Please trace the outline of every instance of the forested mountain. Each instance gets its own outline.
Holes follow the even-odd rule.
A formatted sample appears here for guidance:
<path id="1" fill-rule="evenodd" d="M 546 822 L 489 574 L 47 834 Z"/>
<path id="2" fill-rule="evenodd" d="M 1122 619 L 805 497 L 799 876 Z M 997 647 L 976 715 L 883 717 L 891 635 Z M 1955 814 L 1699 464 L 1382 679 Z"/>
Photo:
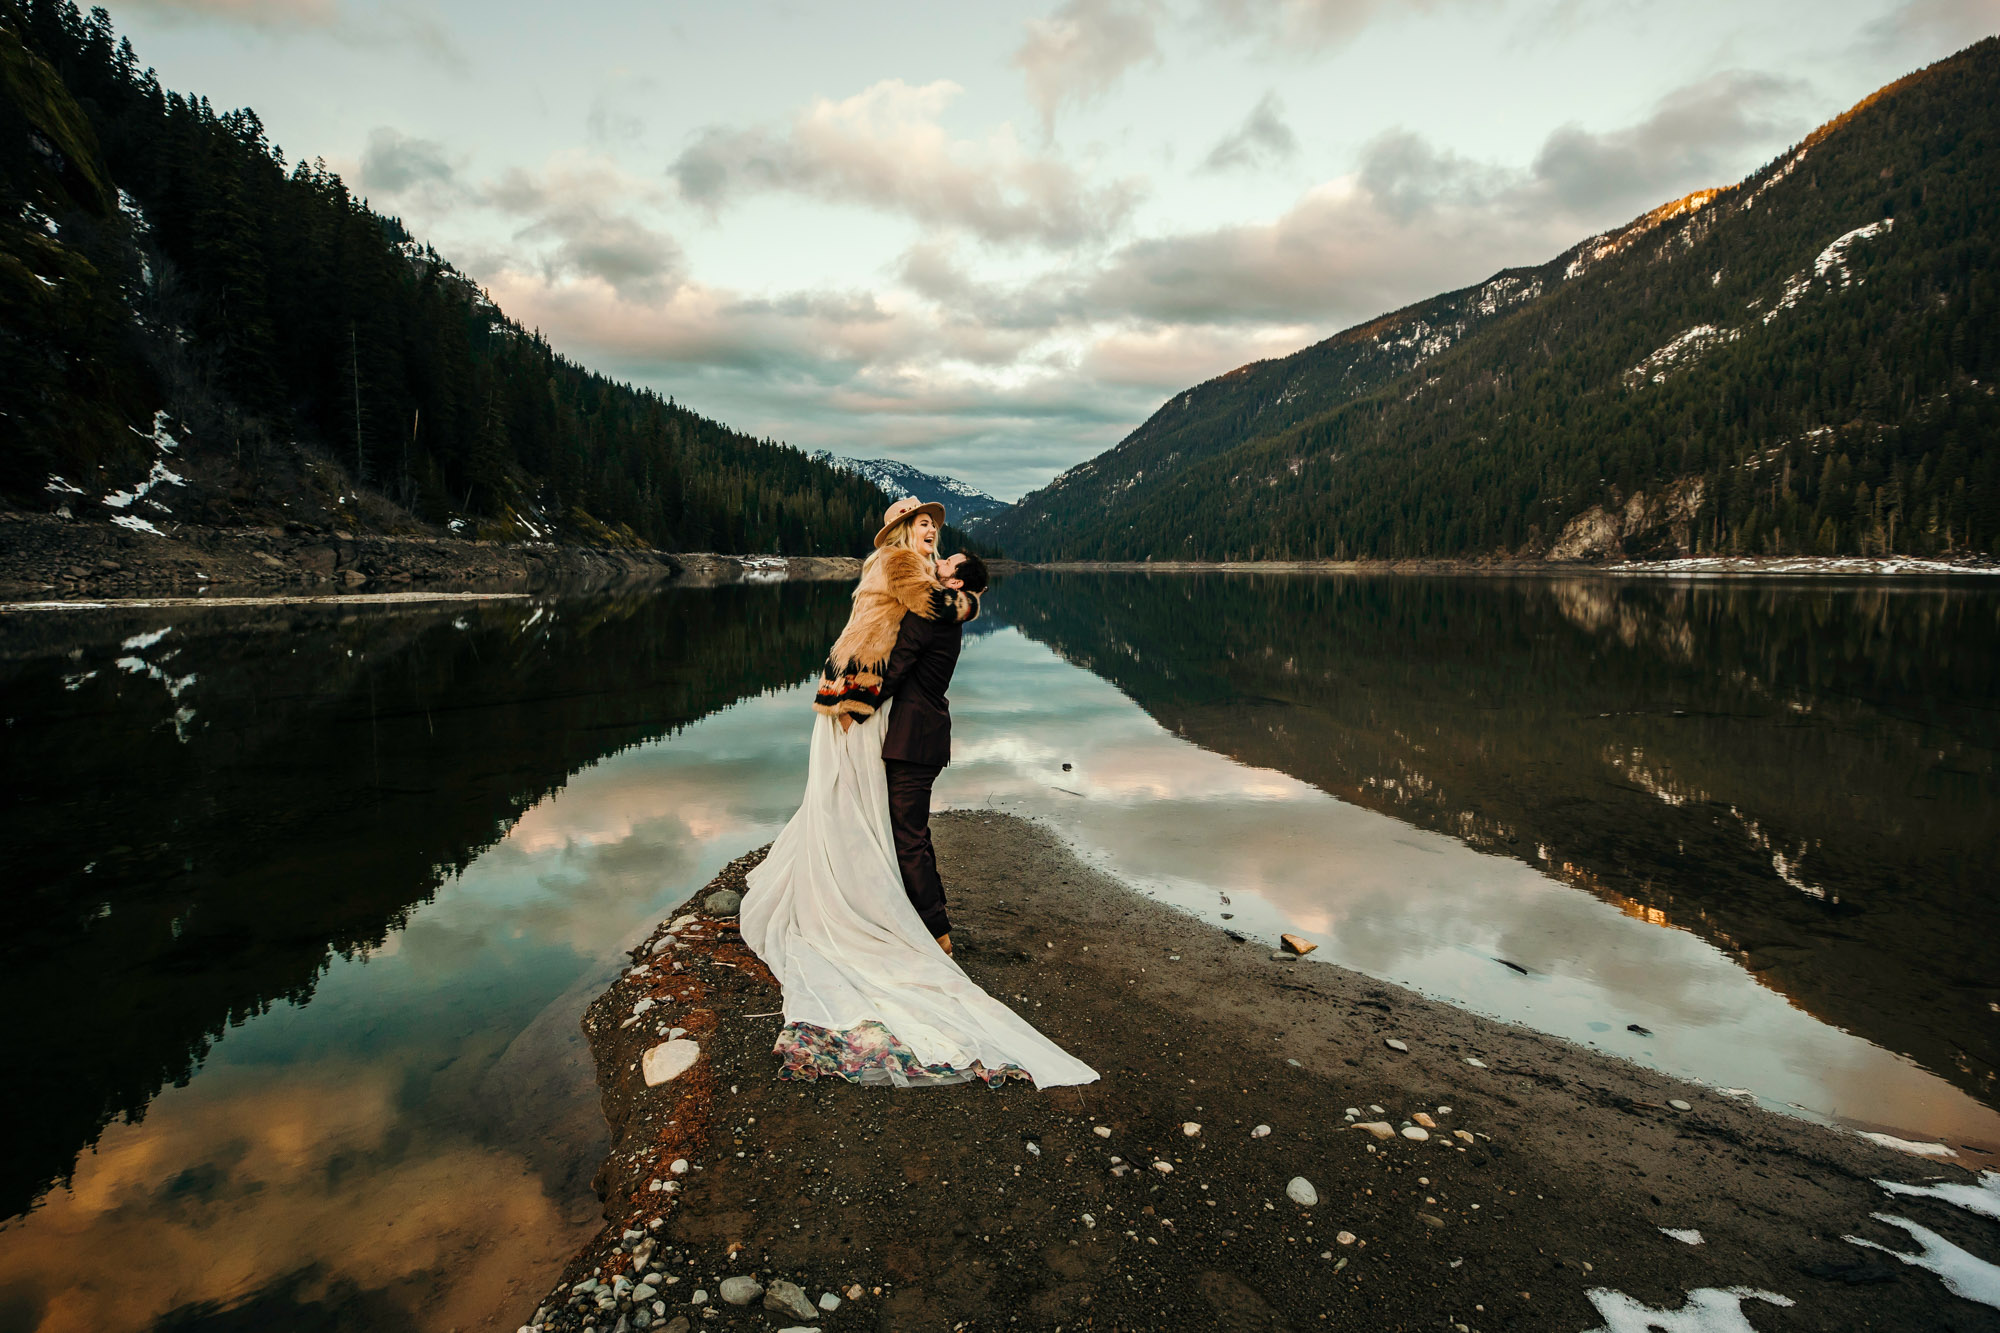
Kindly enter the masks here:
<path id="1" fill-rule="evenodd" d="M 69 0 L 0 0 L 0 501 L 145 529 L 157 520 L 226 524 L 294 519 L 386 529 L 426 522 L 486 536 L 641 542 L 670 549 L 845 554 L 864 548 L 887 500 L 872 484 L 776 442 L 750 438 L 660 396 L 593 375 L 505 316 L 472 282 L 390 218 L 374 213 L 319 161 L 290 163 L 250 110 L 218 112 L 204 98 L 165 91 L 100 9 L 83 16 Z"/>
<path id="2" fill-rule="evenodd" d="M 924 502 L 937 502 L 945 505 L 949 519 L 959 523 L 984 517 L 1008 507 L 1006 503 L 956 478 L 926 471 L 894 459 L 857 459 L 835 455 L 828 451 L 813 451 L 811 457 L 869 480 L 892 498 L 913 496 Z"/>
<path id="3" fill-rule="evenodd" d="M 2000 537 L 2000 267 L 1993 200 L 2000 195 L 2000 39 L 1989 39 L 1881 90 L 1739 184 L 1679 199 L 1535 268 L 1515 270 L 1363 325 L 1289 357 L 1244 367 L 1175 397 L 1115 449 L 1064 474 L 977 530 L 1021 558 L 1273 559 L 1724 554 L 1988 554 Z"/>

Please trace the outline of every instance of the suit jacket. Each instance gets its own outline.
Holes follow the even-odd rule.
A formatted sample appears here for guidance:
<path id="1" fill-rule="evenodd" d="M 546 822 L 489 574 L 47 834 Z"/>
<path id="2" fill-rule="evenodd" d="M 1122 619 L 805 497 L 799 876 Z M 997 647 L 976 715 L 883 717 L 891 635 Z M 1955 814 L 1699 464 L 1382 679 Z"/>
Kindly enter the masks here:
<path id="1" fill-rule="evenodd" d="M 894 699 L 896 705 L 890 710 L 882 753 L 884 759 L 943 766 L 950 760 L 951 724 L 947 694 L 962 645 L 962 623 L 947 616 L 930 619 L 905 614 L 883 676 L 882 697 Z"/>

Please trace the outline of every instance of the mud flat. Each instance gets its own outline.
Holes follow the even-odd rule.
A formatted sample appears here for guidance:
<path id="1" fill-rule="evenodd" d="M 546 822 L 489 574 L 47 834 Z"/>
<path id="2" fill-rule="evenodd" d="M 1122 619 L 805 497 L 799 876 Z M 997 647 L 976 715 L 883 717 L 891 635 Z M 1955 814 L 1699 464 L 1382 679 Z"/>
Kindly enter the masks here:
<path id="1" fill-rule="evenodd" d="M 903 1091 L 776 1079 L 780 996 L 709 895 L 739 889 L 761 852 L 740 859 L 633 950 L 633 961 L 584 1018 L 614 1145 L 596 1181 L 608 1224 L 525 1321 L 548 1329 L 1195 1330 L 1645 1330 L 1647 1310 L 1681 1312 L 1688 1330 L 2000 1330 L 2000 1181 L 1797 1120 L 1520 1028 L 1488 1020 L 1328 964 L 1273 959 L 1272 943 L 1240 939 L 1153 902 L 1081 862 L 1047 829 L 1007 816 L 962 811 L 933 820 L 964 968 L 1103 1074 L 1096 1085 L 1042 1092 L 1020 1083 Z M 645 1057 L 673 1039 L 699 1048 L 686 1072 L 649 1088 Z M 1971 1298 L 1884 1250 L 1925 1257 Z"/>

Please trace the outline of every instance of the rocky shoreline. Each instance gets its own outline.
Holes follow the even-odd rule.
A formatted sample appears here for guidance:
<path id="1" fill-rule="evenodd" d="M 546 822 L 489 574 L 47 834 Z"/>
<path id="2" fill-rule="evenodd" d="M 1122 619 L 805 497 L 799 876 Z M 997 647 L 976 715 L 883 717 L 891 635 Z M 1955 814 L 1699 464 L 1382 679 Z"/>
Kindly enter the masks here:
<path id="1" fill-rule="evenodd" d="M 593 547 L 542 542 L 494 542 L 435 535 L 360 533 L 295 522 L 279 527 L 180 527 L 163 535 L 42 514 L 0 511 L 0 599 L 64 601 L 122 599 L 147 596 L 360 594 L 406 591 L 524 592 L 553 587 L 576 589 L 669 580 L 700 585 L 771 579 L 853 578 L 860 561 L 841 557 L 765 557 L 665 552 L 638 546 Z"/>
<path id="2" fill-rule="evenodd" d="M 606 1333 L 645 1329 L 1454 1329 L 1640 1330 L 1669 1310 L 1689 1329 L 2000 1330 L 2000 1284 L 1979 1301 L 1982 1256 L 2000 1243 L 2000 1181 L 1919 1159 L 1280 950 L 1180 915 L 1082 863 L 1046 829 L 1005 815 L 960 811 L 933 821 L 965 970 L 1102 1073 L 1096 1085 L 1043 1092 L 1018 1084 L 904 1092 L 775 1078 L 780 1001 L 769 975 L 734 933 L 735 898 L 761 851 L 739 859 L 646 938 L 583 1019 L 614 1144 L 596 1180 L 608 1223 L 527 1318 L 527 1328 Z"/>

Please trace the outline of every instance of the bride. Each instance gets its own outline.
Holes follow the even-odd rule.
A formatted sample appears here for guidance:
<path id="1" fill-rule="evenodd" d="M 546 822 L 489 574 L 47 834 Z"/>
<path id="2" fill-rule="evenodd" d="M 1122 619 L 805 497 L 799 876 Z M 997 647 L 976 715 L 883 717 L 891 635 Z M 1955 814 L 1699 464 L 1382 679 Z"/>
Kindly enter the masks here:
<path id="1" fill-rule="evenodd" d="M 1088 1083 L 1099 1077 L 974 983 L 935 940 L 904 890 L 891 823 L 882 741 L 894 699 L 884 694 L 882 675 L 904 616 L 969 618 L 977 612 L 976 597 L 945 587 L 934 555 L 942 508 L 903 500 L 890 507 L 856 589 L 850 622 L 836 643 L 816 703 L 804 800 L 761 864 L 751 871 L 740 913 L 741 935 L 782 986 L 785 1024 L 774 1049 L 784 1060 L 781 1077 L 835 1076 L 854 1082 L 908 1086 L 1027 1078 L 1040 1087 Z"/>

